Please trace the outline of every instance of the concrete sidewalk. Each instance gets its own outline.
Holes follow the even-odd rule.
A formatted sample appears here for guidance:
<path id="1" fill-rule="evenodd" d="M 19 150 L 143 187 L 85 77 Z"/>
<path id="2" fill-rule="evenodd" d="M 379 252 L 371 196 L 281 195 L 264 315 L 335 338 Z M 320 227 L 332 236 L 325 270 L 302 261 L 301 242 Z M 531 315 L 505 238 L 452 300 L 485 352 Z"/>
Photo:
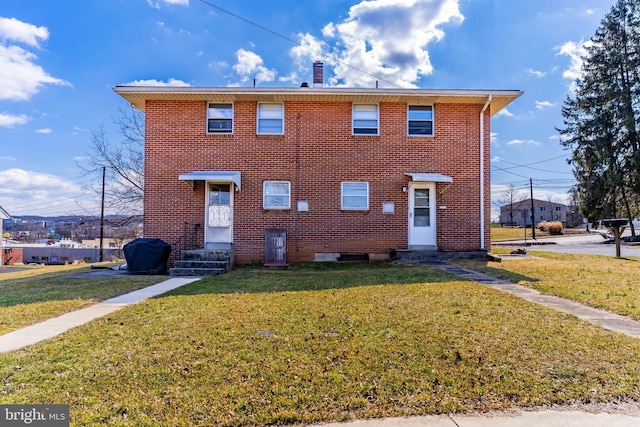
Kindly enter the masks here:
<path id="1" fill-rule="evenodd" d="M 462 427 L 529 427 L 533 426 L 544 427 L 635 427 L 640 426 L 640 415 L 635 408 L 632 414 L 612 412 L 601 412 L 597 413 L 575 410 L 552 410 L 504 412 L 485 414 L 439 415 L 431 416 L 422 416 L 406 418 L 392 418 L 368 420 L 360 420 L 349 422 L 311 425 L 315 427 Z"/>
<path id="2" fill-rule="evenodd" d="M 0 336 L 0 353 L 15 350 L 61 334 L 73 328 L 116 311 L 124 307 L 164 293 L 200 279 L 201 278 L 173 278 L 157 284 L 113 298 L 85 308 L 62 315 L 28 327 L 22 328 Z"/>

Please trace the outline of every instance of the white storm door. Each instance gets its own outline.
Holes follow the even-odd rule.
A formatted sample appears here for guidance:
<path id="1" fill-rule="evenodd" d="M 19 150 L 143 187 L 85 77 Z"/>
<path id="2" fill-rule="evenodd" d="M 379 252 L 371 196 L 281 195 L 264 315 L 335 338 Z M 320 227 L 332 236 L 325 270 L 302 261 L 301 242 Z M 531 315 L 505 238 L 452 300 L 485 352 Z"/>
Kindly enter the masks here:
<path id="1" fill-rule="evenodd" d="M 233 199 L 232 184 L 224 183 L 217 183 L 207 182 L 205 221 L 206 219 L 205 236 L 205 243 L 228 243 L 232 242 L 233 230 Z"/>
<path id="2" fill-rule="evenodd" d="M 436 236 L 435 187 L 435 183 L 414 183 L 410 186 L 409 193 L 409 221 L 408 243 L 410 249 L 425 249 L 436 248 Z"/>

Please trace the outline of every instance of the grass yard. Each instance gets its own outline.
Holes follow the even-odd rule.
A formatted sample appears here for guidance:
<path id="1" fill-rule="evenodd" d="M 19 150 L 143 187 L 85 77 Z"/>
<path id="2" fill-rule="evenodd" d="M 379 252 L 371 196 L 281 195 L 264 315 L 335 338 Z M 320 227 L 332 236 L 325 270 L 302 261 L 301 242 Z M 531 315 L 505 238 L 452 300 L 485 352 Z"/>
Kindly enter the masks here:
<path id="1" fill-rule="evenodd" d="M 119 278 L 69 278 L 65 276 L 90 271 L 89 266 L 81 266 L 68 265 L 58 266 L 32 267 L 0 274 L 0 334 L 5 334 L 13 330 L 39 322 L 96 303 L 100 301 L 157 283 L 165 278 L 139 276 Z"/>
<path id="2" fill-rule="evenodd" d="M 456 262 L 466 267 L 484 272 L 495 277 L 501 277 L 538 290 L 543 293 L 567 298 L 593 307 L 600 308 L 640 320 L 640 258 L 621 258 L 593 255 L 576 255 L 528 250 L 528 254 L 534 255 L 540 259 L 513 260 L 503 259 L 501 263 L 472 260 L 461 260 Z M 508 250 L 501 248 L 503 252 Z"/>
<path id="3" fill-rule="evenodd" d="M 509 227 L 491 226 L 491 242 L 500 242 L 516 240 L 525 240 L 525 228 L 519 228 Z M 586 230 L 578 229 L 564 229 L 562 236 L 581 235 L 587 234 Z M 560 237 L 558 236 L 550 235 L 548 232 L 537 229 L 535 232 L 537 240 L 539 238 Z M 526 230 L 526 240 L 532 240 L 532 233 L 530 225 Z"/>
<path id="4" fill-rule="evenodd" d="M 531 226 L 526 229 L 522 228 L 506 227 L 491 227 L 490 236 L 492 242 L 508 241 L 517 240 L 525 240 L 525 230 L 526 232 L 526 239 L 532 239 Z"/>
<path id="5" fill-rule="evenodd" d="M 597 402 L 639 399 L 640 395 L 640 341 L 608 332 L 570 316 L 517 299 L 511 295 L 422 266 L 400 266 L 384 264 L 335 264 L 293 267 L 287 270 L 248 269 L 198 281 L 165 295 L 129 307 L 43 343 L 0 356 L 0 403 L 58 403 L 71 405 L 71 425 L 191 426 L 196 425 L 263 425 L 486 410 L 574 402 Z"/>

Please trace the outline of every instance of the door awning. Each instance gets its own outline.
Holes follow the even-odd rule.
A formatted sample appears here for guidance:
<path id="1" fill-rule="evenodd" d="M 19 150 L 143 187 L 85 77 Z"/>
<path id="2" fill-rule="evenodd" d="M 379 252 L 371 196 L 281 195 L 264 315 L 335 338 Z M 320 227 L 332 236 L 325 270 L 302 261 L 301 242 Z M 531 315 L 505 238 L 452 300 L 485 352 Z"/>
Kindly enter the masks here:
<path id="1" fill-rule="evenodd" d="M 453 183 L 453 178 L 449 176 L 437 173 L 405 173 L 405 175 L 410 177 L 412 181 L 421 182 L 432 182 L 449 183 Z"/>
<path id="2" fill-rule="evenodd" d="M 194 190 L 194 181 L 228 182 L 233 182 L 236 186 L 239 192 L 241 188 L 241 173 L 237 171 L 195 171 L 178 176 L 180 181 L 184 181 Z"/>

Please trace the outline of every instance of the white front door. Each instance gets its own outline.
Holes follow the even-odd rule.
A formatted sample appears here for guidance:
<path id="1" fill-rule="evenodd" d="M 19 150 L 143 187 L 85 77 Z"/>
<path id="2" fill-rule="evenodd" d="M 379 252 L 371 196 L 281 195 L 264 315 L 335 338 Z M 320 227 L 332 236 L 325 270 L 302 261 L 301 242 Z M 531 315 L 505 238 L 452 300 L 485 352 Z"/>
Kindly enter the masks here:
<path id="1" fill-rule="evenodd" d="M 233 197 L 232 184 L 228 183 L 216 183 L 208 182 L 206 194 L 206 208 L 205 217 L 206 221 L 205 234 L 205 248 L 207 243 L 231 243 L 233 234 Z"/>
<path id="2" fill-rule="evenodd" d="M 409 225 L 408 238 L 409 249 L 436 249 L 436 225 L 435 196 L 435 183 L 418 182 L 410 184 L 409 191 L 409 216 L 408 221 Z"/>

